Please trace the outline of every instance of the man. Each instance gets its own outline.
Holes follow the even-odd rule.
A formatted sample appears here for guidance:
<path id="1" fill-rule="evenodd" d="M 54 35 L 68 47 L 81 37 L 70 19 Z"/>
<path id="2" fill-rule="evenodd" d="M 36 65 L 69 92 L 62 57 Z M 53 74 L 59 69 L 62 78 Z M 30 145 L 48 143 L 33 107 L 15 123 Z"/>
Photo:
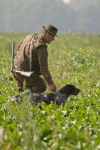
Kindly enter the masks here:
<path id="1" fill-rule="evenodd" d="M 57 28 L 49 24 L 47 26 L 43 27 L 43 32 L 40 34 L 31 34 L 26 37 L 18 46 L 18 50 L 15 56 L 14 61 L 14 67 L 16 70 L 25 71 L 34 71 L 34 73 L 29 77 L 24 76 L 18 73 L 13 73 L 13 76 L 16 81 L 17 81 L 17 85 L 19 90 L 19 92 L 23 91 L 23 83 L 25 79 L 26 87 L 33 92 L 44 92 L 46 89 L 46 81 L 48 85 L 50 90 L 53 92 L 57 91 L 56 90 L 56 86 L 53 81 L 50 73 L 48 69 L 48 58 L 47 45 L 45 44 L 50 44 L 54 39 L 55 36 L 57 36 Z M 44 75 L 43 76 L 45 80 L 45 82 L 40 76 L 40 75 Z"/>

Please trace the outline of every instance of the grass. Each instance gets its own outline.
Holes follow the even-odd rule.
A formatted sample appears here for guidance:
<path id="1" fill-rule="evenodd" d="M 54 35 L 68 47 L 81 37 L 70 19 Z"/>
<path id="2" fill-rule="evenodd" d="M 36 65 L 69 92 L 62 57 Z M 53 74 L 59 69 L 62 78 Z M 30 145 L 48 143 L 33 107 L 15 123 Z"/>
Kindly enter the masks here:
<path id="1" fill-rule="evenodd" d="M 46 104 L 40 104 L 43 108 L 42 112 L 38 107 L 32 106 L 26 99 L 19 105 L 14 105 L 11 101 L 11 97 L 17 93 L 17 88 L 15 82 L 12 77 L 10 70 L 11 66 L 11 44 L 13 39 L 16 43 L 16 45 L 25 37 L 27 33 L 18 33 L 20 34 L 12 33 L 1 33 L 0 36 L 0 74 L 0 112 L 0 149 L 3 150 L 66 150 L 99 150 L 100 148 L 100 98 L 100 46 L 99 48 L 100 35 L 76 34 L 67 34 L 59 35 L 52 44 L 48 46 L 49 58 L 49 69 L 56 84 L 58 89 L 64 85 L 68 83 L 74 84 L 76 86 L 81 89 L 81 93 L 77 97 L 71 96 L 67 101 L 64 107 L 60 106 L 59 107 L 53 104 L 46 106 Z M 51 92 L 48 88 L 46 92 Z"/>

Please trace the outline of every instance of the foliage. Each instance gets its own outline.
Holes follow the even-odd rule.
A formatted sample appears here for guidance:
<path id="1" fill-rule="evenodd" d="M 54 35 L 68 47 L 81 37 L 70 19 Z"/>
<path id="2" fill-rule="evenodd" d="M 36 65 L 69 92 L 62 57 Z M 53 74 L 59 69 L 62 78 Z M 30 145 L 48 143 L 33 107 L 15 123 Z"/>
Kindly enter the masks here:
<path id="1" fill-rule="evenodd" d="M 10 72 L 11 60 L 11 44 L 12 40 L 16 41 L 16 45 L 25 37 L 27 33 L 22 33 L 18 34 L 12 33 L 0 33 L 0 40 L 0 78 L 1 81 L 0 86 L 0 147 L 1 150 L 36 150 L 96 150 L 100 150 L 100 98 L 100 49 L 99 47 L 100 35 L 73 34 L 59 35 L 59 38 L 56 37 L 55 41 L 50 45 L 48 46 L 49 58 L 49 68 L 56 84 L 58 89 L 67 83 L 71 83 L 75 85 L 81 89 L 81 93 L 76 97 L 71 96 L 67 101 L 64 107 L 62 106 L 57 106 L 53 104 L 48 105 L 44 104 L 40 104 L 44 110 L 40 110 L 37 105 L 37 107 L 30 104 L 26 99 L 19 105 L 14 105 L 11 101 L 11 97 L 17 93 L 17 88 L 15 83 Z M 46 92 L 50 92 L 48 88 Z"/>

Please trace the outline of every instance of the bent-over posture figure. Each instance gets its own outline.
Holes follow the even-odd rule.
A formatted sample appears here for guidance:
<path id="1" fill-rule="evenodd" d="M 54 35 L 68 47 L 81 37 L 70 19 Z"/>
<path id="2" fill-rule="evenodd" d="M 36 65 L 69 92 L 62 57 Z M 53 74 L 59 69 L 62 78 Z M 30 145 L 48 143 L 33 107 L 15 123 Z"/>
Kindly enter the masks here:
<path id="1" fill-rule="evenodd" d="M 13 76 L 14 78 L 17 82 L 19 92 L 23 91 L 23 83 L 25 79 L 26 87 L 28 88 L 32 90 L 30 91 L 37 92 L 44 92 L 46 89 L 46 85 L 44 81 L 40 76 L 40 75 L 44 75 L 43 76 L 45 80 L 49 86 L 49 89 L 53 92 L 57 91 L 56 90 L 56 86 L 53 81 L 50 73 L 48 69 L 48 58 L 47 45 L 45 44 L 50 44 L 54 39 L 57 33 L 57 28 L 49 24 L 50 25 L 48 25 L 44 27 L 43 25 L 43 32 L 40 34 L 31 34 L 27 36 L 26 37 L 22 42 L 21 41 L 17 48 L 18 50 L 15 56 L 14 61 L 14 67 L 16 70 L 25 71 L 34 71 L 34 73 L 29 77 L 24 76 L 18 73 L 13 73 Z"/>

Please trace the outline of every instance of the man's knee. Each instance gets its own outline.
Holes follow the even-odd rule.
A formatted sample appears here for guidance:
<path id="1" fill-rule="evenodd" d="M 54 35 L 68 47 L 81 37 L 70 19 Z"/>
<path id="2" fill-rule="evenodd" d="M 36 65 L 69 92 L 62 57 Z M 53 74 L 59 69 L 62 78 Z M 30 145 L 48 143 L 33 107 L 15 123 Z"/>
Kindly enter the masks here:
<path id="1" fill-rule="evenodd" d="M 18 87 L 18 91 L 21 92 L 23 92 L 23 84 L 24 78 L 23 80 L 19 78 L 21 77 L 17 76 L 17 74 L 13 74 L 13 76 L 16 81 Z"/>

